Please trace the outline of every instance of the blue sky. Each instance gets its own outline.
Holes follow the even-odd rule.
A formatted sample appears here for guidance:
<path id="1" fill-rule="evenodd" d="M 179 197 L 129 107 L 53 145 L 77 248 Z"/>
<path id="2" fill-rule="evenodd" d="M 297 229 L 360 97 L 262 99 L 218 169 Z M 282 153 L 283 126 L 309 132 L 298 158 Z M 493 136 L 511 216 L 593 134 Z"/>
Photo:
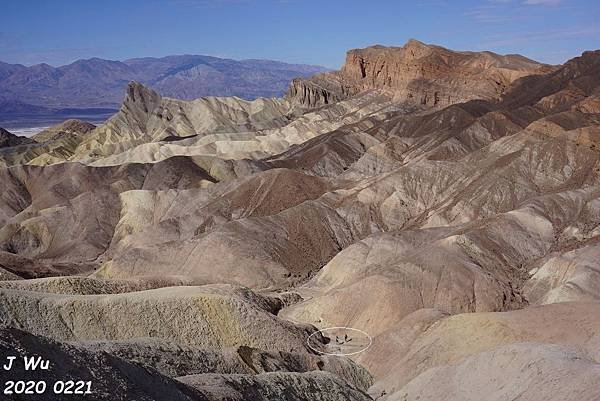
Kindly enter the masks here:
<path id="1" fill-rule="evenodd" d="M 490 50 L 500 53 L 519 53 L 547 63 L 561 63 L 585 50 L 600 48 L 600 0 L 416 0 L 410 1 L 370 0 L 107 0 L 51 1 L 3 0 L 0 30 L 0 61 L 30 65 L 43 62 L 57 66 L 82 58 L 98 57 L 117 60 L 135 57 L 181 54 L 204 54 L 237 59 L 252 58 L 265 58 L 291 62 L 317 64 L 337 69 L 343 62 L 346 50 L 375 44 L 402 45 L 409 37 L 459 50 Z"/>

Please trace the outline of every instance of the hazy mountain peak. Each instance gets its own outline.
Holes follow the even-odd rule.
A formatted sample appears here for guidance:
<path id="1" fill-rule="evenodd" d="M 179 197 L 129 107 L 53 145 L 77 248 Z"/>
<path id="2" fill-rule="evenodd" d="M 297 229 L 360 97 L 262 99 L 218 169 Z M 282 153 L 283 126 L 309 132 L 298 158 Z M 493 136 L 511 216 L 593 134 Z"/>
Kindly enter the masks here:
<path id="1" fill-rule="evenodd" d="M 246 99 L 282 96 L 292 79 L 326 71 L 323 67 L 284 63 L 267 60 L 248 60 L 240 61 L 200 55 L 180 55 L 157 58 L 147 57 L 118 61 L 95 58 L 83 59 L 57 68 L 44 64 L 28 67 L 0 63 L 0 97 L 5 105 L 12 102 L 51 108 L 90 108 L 94 107 L 117 108 L 123 99 L 123 90 L 129 81 L 137 81 L 156 90 L 163 95 L 178 98 L 193 99 L 205 96 L 235 96 Z M 198 69 L 199 65 L 206 66 Z M 1 110 L 5 115 L 10 114 Z"/>

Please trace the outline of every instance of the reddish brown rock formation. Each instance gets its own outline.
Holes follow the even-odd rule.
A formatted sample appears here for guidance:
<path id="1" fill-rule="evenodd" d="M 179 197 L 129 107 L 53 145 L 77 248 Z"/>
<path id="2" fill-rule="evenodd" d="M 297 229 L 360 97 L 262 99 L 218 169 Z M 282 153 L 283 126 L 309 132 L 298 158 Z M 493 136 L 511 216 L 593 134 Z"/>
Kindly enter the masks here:
<path id="1" fill-rule="evenodd" d="M 508 55 L 504 56 L 489 52 L 462 52 L 449 50 L 439 46 L 428 45 L 416 40 L 410 40 L 402 47 L 394 47 L 374 46 L 363 49 L 350 50 L 347 54 L 346 63 L 339 72 L 326 73 L 310 78 L 302 78 L 294 81 L 288 93 L 289 98 L 306 107 L 314 107 L 328 104 L 363 91 L 374 89 L 392 92 L 398 100 L 429 107 L 444 106 L 475 99 L 493 100 L 499 98 L 513 81 L 524 76 L 552 71 L 552 67 L 538 63 L 519 55 Z"/>

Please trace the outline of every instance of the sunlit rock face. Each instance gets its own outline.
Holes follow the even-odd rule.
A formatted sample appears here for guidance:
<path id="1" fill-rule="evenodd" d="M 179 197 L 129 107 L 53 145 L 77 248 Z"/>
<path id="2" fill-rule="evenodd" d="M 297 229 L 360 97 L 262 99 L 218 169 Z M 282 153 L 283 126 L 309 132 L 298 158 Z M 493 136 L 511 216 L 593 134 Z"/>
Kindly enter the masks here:
<path id="1" fill-rule="evenodd" d="M 336 102 L 360 92 L 372 89 L 383 90 L 393 93 L 396 100 L 427 107 L 442 107 L 475 99 L 495 100 L 499 98 L 516 79 L 529 75 L 546 73 L 553 70 L 553 67 L 541 64 L 519 55 L 502 56 L 491 52 L 464 52 L 454 51 L 438 46 L 425 44 L 416 40 L 411 40 L 401 47 L 376 46 L 348 51 L 345 63 L 340 71 L 320 74 L 313 77 L 296 79 L 287 94 L 289 98 L 306 107 L 315 107 Z"/>

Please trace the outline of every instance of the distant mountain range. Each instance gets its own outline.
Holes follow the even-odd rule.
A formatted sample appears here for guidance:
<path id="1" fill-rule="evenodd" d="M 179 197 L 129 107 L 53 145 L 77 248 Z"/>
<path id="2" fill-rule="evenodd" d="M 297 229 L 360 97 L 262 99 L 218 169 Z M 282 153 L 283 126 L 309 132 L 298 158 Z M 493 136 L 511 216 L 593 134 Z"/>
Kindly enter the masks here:
<path id="1" fill-rule="evenodd" d="M 61 67 L 53 67 L 47 64 L 28 66 L 0 62 L 0 116 L 12 115 L 43 114 L 64 109 L 117 108 L 123 99 L 127 82 L 134 80 L 140 82 L 154 89 L 164 96 L 186 99 L 192 99 L 205 96 L 236 96 L 246 99 L 281 96 L 294 78 L 308 76 L 327 70 L 323 67 L 279 62 L 267 60 L 245 60 L 239 61 L 199 55 L 182 55 L 159 58 L 139 58 L 122 61 L 114 61 L 97 58 L 79 60 Z"/>

